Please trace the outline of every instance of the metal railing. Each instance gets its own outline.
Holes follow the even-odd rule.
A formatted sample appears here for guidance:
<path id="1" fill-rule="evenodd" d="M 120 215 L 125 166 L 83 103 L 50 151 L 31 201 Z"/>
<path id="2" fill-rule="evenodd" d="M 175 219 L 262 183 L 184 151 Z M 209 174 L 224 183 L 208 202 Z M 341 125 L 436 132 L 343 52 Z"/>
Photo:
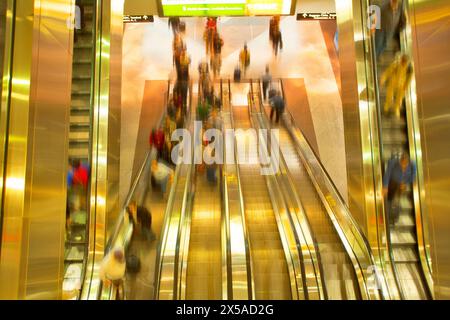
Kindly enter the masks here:
<path id="1" fill-rule="evenodd" d="M 388 289 L 384 276 L 375 266 L 374 258 L 368 241 L 357 223 L 352 216 L 333 181 L 300 129 L 296 127 L 294 118 L 286 108 L 283 118 L 284 124 L 296 144 L 298 154 L 316 190 L 337 233 L 343 244 L 345 249 L 351 260 L 356 274 L 362 298 L 365 299 L 386 299 L 388 296 Z M 280 80 L 283 97 L 285 97 L 283 82 Z M 375 281 L 370 285 L 369 280 Z"/>
<path id="2" fill-rule="evenodd" d="M 289 205 L 290 216 L 290 220 L 298 238 L 300 249 L 302 260 L 303 258 L 304 280 L 305 292 L 307 292 L 307 298 L 311 300 L 312 292 L 318 292 L 318 299 L 327 299 L 327 294 L 326 287 L 322 282 L 322 276 L 323 272 L 319 250 L 310 227 L 309 222 L 296 189 L 293 178 L 281 150 L 278 160 L 280 163 L 280 172 L 278 176 L 280 185 L 283 185 L 285 200 Z M 259 115 L 263 128 L 270 129 L 270 123 L 264 107 L 261 95 L 262 90 L 260 80 L 257 84 L 259 91 Z M 314 275 L 316 288 L 305 281 L 309 277 L 305 274 Z M 312 266 L 312 271 L 310 268 L 306 269 L 306 265 Z M 302 250 L 305 246 L 308 250 Z"/>

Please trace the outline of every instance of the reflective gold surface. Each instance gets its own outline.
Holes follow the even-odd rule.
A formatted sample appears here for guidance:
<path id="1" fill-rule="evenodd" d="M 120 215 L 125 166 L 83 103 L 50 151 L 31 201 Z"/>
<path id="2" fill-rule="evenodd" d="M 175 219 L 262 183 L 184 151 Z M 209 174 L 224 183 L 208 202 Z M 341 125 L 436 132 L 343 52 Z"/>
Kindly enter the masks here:
<path id="1" fill-rule="evenodd" d="M 3 236 L 0 265 L 0 298 L 19 299 L 57 299 L 61 297 L 63 269 L 63 252 L 66 200 L 66 181 L 71 72 L 72 49 L 71 44 L 71 32 L 67 25 L 67 19 L 70 14 L 71 0 L 43 0 L 39 1 L 16 1 L 15 23 L 14 38 L 14 60 L 11 71 L 11 97 L 5 171 L 5 184 L 3 210 Z"/>
<path id="2" fill-rule="evenodd" d="M 95 56 L 93 94 L 92 141 L 91 160 L 92 158 L 89 210 L 89 248 L 85 279 L 81 299 L 98 299 L 100 284 L 98 273 L 99 264 L 103 257 L 106 240 L 112 232 L 113 227 L 119 213 L 119 204 L 118 200 L 119 190 L 119 154 L 120 150 L 119 139 L 120 131 L 121 77 L 122 42 L 123 26 L 123 0 L 97 1 L 95 16 Z"/>
<path id="3" fill-rule="evenodd" d="M 414 151 L 418 165 L 421 161 L 424 169 L 423 174 L 419 171 L 418 180 L 415 189 L 415 202 L 420 201 L 422 210 L 422 218 L 416 216 L 416 222 L 418 226 L 423 225 L 424 234 L 418 234 L 420 247 L 421 261 L 425 271 L 430 269 L 427 251 L 431 252 L 432 274 L 434 286 L 434 294 L 436 299 L 450 299 L 450 232 L 449 205 L 448 196 L 450 192 L 450 133 L 449 109 L 450 93 L 448 89 L 450 69 L 448 54 L 450 50 L 450 26 L 448 22 L 450 17 L 450 2 L 445 0 L 410 0 L 409 3 L 413 60 L 414 58 L 416 95 L 410 96 L 412 106 L 417 105 L 418 123 L 414 124 L 415 135 L 420 127 L 420 140 L 421 148 Z M 429 242 L 427 238 L 427 228 L 429 233 Z"/>
<path id="4" fill-rule="evenodd" d="M 367 22 L 366 9 L 369 5 L 368 1 L 344 0 L 337 2 L 337 18 L 339 33 L 339 53 L 342 76 L 342 85 L 344 128 L 346 147 L 349 193 L 349 209 L 361 228 L 365 232 L 373 252 L 376 266 L 384 275 L 388 284 L 390 299 L 399 299 L 400 295 L 389 253 L 385 227 L 384 206 L 381 191 L 382 184 L 379 133 L 377 116 L 376 95 L 376 89 L 373 72 L 374 68 L 372 55 L 371 40 L 365 21 Z"/>

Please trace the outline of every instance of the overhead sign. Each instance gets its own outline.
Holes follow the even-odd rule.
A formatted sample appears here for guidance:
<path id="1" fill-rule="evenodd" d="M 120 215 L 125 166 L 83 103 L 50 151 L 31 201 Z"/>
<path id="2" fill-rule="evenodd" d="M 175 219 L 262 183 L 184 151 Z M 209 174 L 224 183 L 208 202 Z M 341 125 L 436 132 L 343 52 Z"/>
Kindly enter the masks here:
<path id="1" fill-rule="evenodd" d="M 336 13 L 330 13 L 326 12 L 328 13 L 298 13 L 297 16 L 297 20 L 336 20 Z"/>
<path id="2" fill-rule="evenodd" d="M 219 16 L 243 16 L 266 15 L 287 15 L 294 14 L 296 1 L 290 0 L 161 0 L 159 3 L 159 9 L 162 16 Z"/>
<path id="3" fill-rule="evenodd" d="M 151 15 L 124 15 L 123 20 L 124 23 L 137 23 L 150 22 L 154 22 L 154 17 Z"/>

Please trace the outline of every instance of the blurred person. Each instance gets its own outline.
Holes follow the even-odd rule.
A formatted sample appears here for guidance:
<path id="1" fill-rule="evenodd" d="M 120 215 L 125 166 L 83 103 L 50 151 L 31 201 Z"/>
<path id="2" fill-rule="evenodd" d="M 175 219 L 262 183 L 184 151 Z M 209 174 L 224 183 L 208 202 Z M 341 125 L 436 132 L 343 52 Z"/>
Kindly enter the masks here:
<path id="1" fill-rule="evenodd" d="M 178 80 L 183 81 L 188 81 L 189 79 L 189 69 L 191 61 L 191 59 L 188 54 L 186 48 L 184 48 L 181 53 L 180 56 L 179 65 L 180 63 L 180 72 Z M 182 83 L 181 86 L 183 85 Z"/>
<path id="2" fill-rule="evenodd" d="M 72 207 L 73 209 L 72 200 L 72 194 L 73 178 L 74 170 L 71 162 L 69 161 L 68 167 L 67 178 L 67 190 L 66 211 L 66 233 L 68 237 L 70 237 L 71 213 Z"/>
<path id="3" fill-rule="evenodd" d="M 211 184 L 215 184 L 217 182 L 217 178 L 216 174 L 217 170 L 217 164 L 214 162 L 209 164 L 205 164 L 206 168 L 206 175 L 207 179 Z M 215 155 L 215 149 L 211 146 L 214 141 L 214 137 L 212 137 L 211 142 L 206 147 L 204 153 L 209 155 L 210 157 L 214 157 Z"/>
<path id="4" fill-rule="evenodd" d="M 152 161 L 151 170 L 151 180 L 152 186 L 156 187 L 160 187 L 159 188 L 164 198 L 165 196 L 166 198 L 167 187 L 169 183 L 172 179 L 173 174 L 172 169 L 162 162 L 160 161 L 154 160 Z"/>
<path id="5" fill-rule="evenodd" d="M 120 246 L 117 246 L 106 255 L 103 259 L 100 265 L 99 274 L 100 279 L 104 282 L 111 282 L 117 292 L 117 299 L 121 300 L 125 299 L 123 279 L 124 279 L 126 268 L 126 262 L 125 257 L 124 248 Z"/>
<path id="6" fill-rule="evenodd" d="M 272 45 L 275 56 L 277 56 L 278 55 L 278 51 L 283 49 L 283 47 L 282 34 L 280 30 L 277 30 L 273 35 L 272 41 Z"/>
<path id="7" fill-rule="evenodd" d="M 213 43 L 213 51 L 214 55 L 221 55 L 221 51 L 224 44 L 224 42 L 222 38 L 220 37 L 219 33 L 216 32 L 214 36 Z"/>
<path id="8" fill-rule="evenodd" d="M 73 169 L 71 194 L 72 198 L 72 209 L 75 211 L 86 211 L 87 207 L 87 195 L 89 180 L 90 170 L 88 165 L 82 162 L 78 159 L 72 160 L 72 171 Z"/>
<path id="9" fill-rule="evenodd" d="M 146 207 L 137 205 L 136 201 L 132 201 L 127 207 L 127 211 L 129 216 L 133 217 L 133 223 L 134 227 L 140 227 L 141 234 L 147 239 L 145 240 L 151 241 L 155 239 L 156 237 L 152 230 L 152 216 L 150 211 Z"/>
<path id="10" fill-rule="evenodd" d="M 406 191 L 407 187 L 412 185 L 414 181 L 416 168 L 414 163 L 410 161 L 409 155 L 405 152 L 403 152 L 400 158 L 392 157 L 389 161 L 383 179 L 383 195 L 386 203 L 385 208 L 387 217 L 390 224 L 393 225 L 397 223 L 399 219 L 399 200 L 402 193 Z"/>
<path id="11" fill-rule="evenodd" d="M 217 32 L 217 18 L 215 17 L 208 17 L 207 20 L 204 35 L 205 44 L 206 48 L 206 54 L 212 53 L 213 49 L 213 44 L 215 35 Z"/>
<path id="12" fill-rule="evenodd" d="M 158 129 L 152 129 L 149 139 L 149 144 L 151 148 L 153 147 L 156 149 L 158 157 L 159 158 L 163 156 L 163 151 L 165 140 L 165 136 L 164 131 L 160 128 L 156 128 Z"/>
<path id="13" fill-rule="evenodd" d="M 241 69 L 239 65 L 237 65 L 234 70 L 233 77 L 234 81 L 236 82 L 240 82 L 241 78 Z"/>
<path id="14" fill-rule="evenodd" d="M 270 99 L 271 110 L 270 115 L 270 119 L 272 122 L 274 114 L 276 114 L 276 123 L 279 123 L 280 116 L 282 115 L 284 111 L 285 105 L 284 99 L 282 98 L 281 94 L 278 90 L 275 95 Z"/>
<path id="15" fill-rule="evenodd" d="M 400 117 L 402 103 L 413 76 L 413 70 L 411 62 L 409 58 L 406 54 L 403 54 L 392 63 L 385 71 L 382 75 L 380 81 L 380 85 L 386 87 L 386 95 L 384 107 L 384 111 L 387 115 L 392 109 L 396 117 Z"/>
<path id="16" fill-rule="evenodd" d="M 380 28 L 376 28 L 377 23 L 373 23 L 371 29 L 372 33 L 375 33 L 375 50 L 377 58 L 383 53 L 388 43 L 399 33 L 405 28 L 406 24 L 406 16 L 403 4 L 403 0 L 377 0 L 372 4 L 380 6 L 380 13 L 379 22 Z M 374 16 L 374 20 L 379 17 Z"/>
<path id="17" fill-rule="evenodd" d="M 166 117 L 165 130 L 165 145 L 163 154 L 163 159 L 168 162 L 169 162 L 171 152 L 172 148 L 172 143 L 171 138 L 172 134 L 177 128 L 177 124 L 175 120 L 175 118 Z"/>
<path id="18" fill-rule="evenodd" d="M 210 61 L 211 68 L 213 71 L 213 73 L 214 77 L 218 77 L 220 75 L 221 65 L 222 65 L 221 56 L 220 54 L 215 54 L 211 56 Z"/>
<path id="19" fill-rule="evenodd" d="M 172 29 L 174 35 L 179 32 L 180 22 L 180 18 L 178 17 L 169 17 L 168 22 L 168 23 L 169 28 L 173 28 Z"/>
<path id="20" fill-rule="evenodd" d="M 75 15 L 76 13 L 75 21 L 74 42 L 77 43 L 78 41 L 79 33 L 82 33 L 85 28 L 85 13 L 84 6 L 82 2 L 82 0 L 76 0 L 75 4 L 76 6 L 76 10 Z"/>
<path id="21" fill-rule="evenodd" d="M 240 68 L 243 72 L 245 76 L 246 71 L 250 64 L 250 53 L 248 49 L 247 44 L 245 43 L 243 48 L 240 52 L 239 57 L 240 64 Z"/>
<path id="22" fill-rule="evenodd" d="M 265 72 L 261 78 L 262 82 L 263 92 L 263 98 L 265 102 L 266 100 L 268 91 L 272 81 L 272 76 L 269 71 L 269 66 L 267 65 L 265 69 Z"/>

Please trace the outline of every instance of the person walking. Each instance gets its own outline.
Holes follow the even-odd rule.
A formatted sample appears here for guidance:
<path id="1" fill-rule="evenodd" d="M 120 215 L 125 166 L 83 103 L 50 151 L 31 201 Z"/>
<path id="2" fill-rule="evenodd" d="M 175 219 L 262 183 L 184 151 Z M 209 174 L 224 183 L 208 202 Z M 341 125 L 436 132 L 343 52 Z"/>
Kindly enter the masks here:
<path id="1" fill-rule="evenodd" d="M 267 65 L 265 69 L 265 73 L 263 75 L 261 79 L 262 80 L 263 94 L 264 101 L 266 101 L 269 88 L 272 81 L 272 77 L 269 71 L 269 66 Z"/>
<path id="2" fill-rule="evenodd" d="M 400 158 L 392 157 L 389 161 L 383 179 L 383 195 L 385 199 L 385 208 L 389 223 L 394 226 L 399 220 L 399 200 L 402 193 L 406 191 L 407 187 L 413 184 L 415 177 L 416 167 L 414 163 L 410 161 L 409 155 L 405 152 L 403 152 Z"/>
<path id="3" fill-rule="evenodd" d="M 243 48 L 240 52 L 239 57 L 240 64 L 240 68 L 243 72 L 245 76 L 245 74 L 250 64 L 250 53 L 248 49 L 247 44 L 245 43 Z"/>

